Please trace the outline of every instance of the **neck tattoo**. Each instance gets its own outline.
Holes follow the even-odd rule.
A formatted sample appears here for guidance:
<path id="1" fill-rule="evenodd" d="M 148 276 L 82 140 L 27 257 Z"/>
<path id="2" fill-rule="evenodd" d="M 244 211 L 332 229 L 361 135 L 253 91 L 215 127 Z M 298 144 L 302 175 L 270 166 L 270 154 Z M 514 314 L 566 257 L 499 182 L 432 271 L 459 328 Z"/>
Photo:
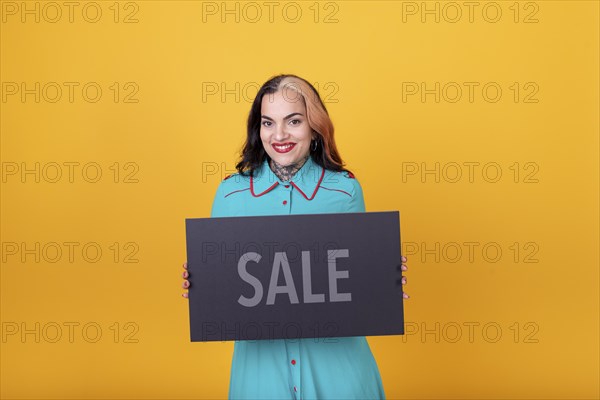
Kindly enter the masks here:
<path id="1" fill-rule="evenodd" d="M 301 168 L 308 159 L 309 155 L 308 155 L 301 160 L 293 164 L 286 166 L 281 165 L 276 162 L 272 159 L 270 159 L 269 164 L 271 169 L 276 176 L 282 181 L 287 181 L 291 180 L 298 170 L 302 169 Z"/>

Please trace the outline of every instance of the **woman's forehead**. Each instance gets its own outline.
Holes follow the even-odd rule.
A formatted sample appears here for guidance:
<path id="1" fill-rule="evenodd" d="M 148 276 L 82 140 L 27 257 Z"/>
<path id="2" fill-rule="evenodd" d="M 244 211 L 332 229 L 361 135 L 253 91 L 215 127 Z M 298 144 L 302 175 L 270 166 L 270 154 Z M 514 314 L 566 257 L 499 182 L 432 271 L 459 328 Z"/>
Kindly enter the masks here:
<path id="1" fill-rule="evenodd" d="M 288 89 L 286 92 L 280 91 L 273 93 L 264 95 L 262 100 L 261 109 L 262 114 L 268 113 L 277 115 L 278 114 L 287 115 L 292 112 L 299 112 L 303 114 L 305 113 L 305 105 L 302 96 L 297 92 Z"/>

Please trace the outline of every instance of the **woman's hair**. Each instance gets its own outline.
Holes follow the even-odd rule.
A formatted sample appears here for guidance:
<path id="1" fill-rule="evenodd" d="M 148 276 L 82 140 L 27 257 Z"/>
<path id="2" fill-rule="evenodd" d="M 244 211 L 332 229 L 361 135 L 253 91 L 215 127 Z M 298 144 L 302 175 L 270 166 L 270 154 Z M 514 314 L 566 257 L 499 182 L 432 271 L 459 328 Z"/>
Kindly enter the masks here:
<path id="1" fill-rule="evenodd" d="M 251 176 L 258 167 L 269 157 L 264 148 L 260 137 L 262 100 L 265 95 L 270 95 L 285 88 L 284 96 L 290 88 L 297 93 L 305 106 L 308 122 L 316 136 L 317 143 L 316 150 L 312 151 L 312 141 L 311 144 L 310 155 L 315 162 L 323 168 L 335 171 L 350 171 L 346 169 L 337 149 L 334 138 L 334 127 L 326 108 L 317 91 L 309 82 L 295 75 L 289 74 L 282 74 L 273 77 L 263 84 L 256 96 L 251 107 L 247 122 L 247 137 L 240 154 L 241 160 L 237 163 L 236 168 L 240 174 L 245 175 L 249 171 Z"/>

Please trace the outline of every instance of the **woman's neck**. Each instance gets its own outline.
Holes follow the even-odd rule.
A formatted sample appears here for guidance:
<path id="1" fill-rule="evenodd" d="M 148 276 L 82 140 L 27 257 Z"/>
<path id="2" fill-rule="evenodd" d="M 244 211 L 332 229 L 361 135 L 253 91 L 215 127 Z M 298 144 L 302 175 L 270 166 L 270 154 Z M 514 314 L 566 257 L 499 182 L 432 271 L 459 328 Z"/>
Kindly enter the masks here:
<path id="1" fill-rule="evenodd" d="M 291 180 L 298 170 L 302 169 L 301 168 L 311 155 L 308 155 L 301 160 L 293 164 L 286 166 L 281 165 L 276 162 L 270 158 L 269 165 L 274 174 L 282 181 L 287 181 Z"/>

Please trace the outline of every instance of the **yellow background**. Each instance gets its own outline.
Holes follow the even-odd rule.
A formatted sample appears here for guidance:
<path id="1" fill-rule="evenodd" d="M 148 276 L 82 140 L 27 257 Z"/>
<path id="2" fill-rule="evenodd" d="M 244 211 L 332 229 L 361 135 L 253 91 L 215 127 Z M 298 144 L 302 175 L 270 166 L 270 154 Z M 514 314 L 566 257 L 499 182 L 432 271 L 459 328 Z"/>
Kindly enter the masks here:
<path id="1" fill-rule="evenodd" d="M 445 2 L 438 2 L 440 21 L 434 15 L 406 14 L 412 4 L 396 1 L 295 2 L 282 16 L 283 3 L 278 2 L 271 23 L 266 6 L 258 2 L 263 18 L 252 23 L 254 11 L 244 2 L 226 4 L 240 14 L 220 14 L 222 2 L 176 1 L 97 2 L 103 12 L 98 22 L 85 21 L 95 15 L 93 5 L 78 3 L 70 23 L 67 7 L 56 23 L 54 10 L 40 1 L 40 22 L 31 14 L 21 21 L 22 2 L 1 2 L 1 156 L 3 176 L 1 195 L 1 327 L 1 398 L 226 398 L 233 343 L 189 343 L 188 302 L 181 297 L 181 265 L 186 258 L 184 218 L 207 217 L 220 178 L 232 171 L 245 136 L 245 122 L 255 90 L 272 75 L 289 72 L 303 77 L 318 87 L 332 116 L 341 155 L 363 186 L 367 211 L 401 210 L 401 243 L 408 258 L 405 317 L 411 335 L 368 337 L 389 399 L 530 399 L 595 399 L 599 398 L 598 78 L 598 1 L 496 2 L 503 14 L 493 23 L 494 9 L 479 1 L 470 23 L 465 5 L 457 23 Z M 403 97 L 404 82 L 446 85 L 446 96 L 435 102 L 433 95 Z M 72 264 L 66 254 L 51 263 L 53 243 L 78 242 Z M 9 94 L 12 83 L 47 89 L 38 104 L 32 95 Z M 41 262 L 8 251 L 12 242 L 33 248 L 39 241 Z M 104 90 L 97 103 L 85 101 L 80 88 L 93 81 Z M 95 264 L 82 258 L 82 246 L 96 242 L 104 252 Z M 81 167 L 96 162 L 103 172 L 95 184 L 82 179 Z M 498 102 L 485 101 L 480 88 L 490 81 L 503 89 Z M 442 173 L 438 183 L 433 175 L 401 175 L 411 166 L 433 169 L 438 162 Z M 11 166 L 34 168 L 36 161 L 45 174 L 37 184 L 34 175 L 9 174 Z M 482 165 L 500 166 L 501 179 L 493 184 L 484 178 Z M 64 166 L 62 180 L 50 182 L 54 162 Z M 59 101 L 52 101 L 51 81 L 65 89 Z M 37 322 L 40 334 L 7 334 L 14 327 L 34 330 Z M 495 263 L 481 253 L 484 245 L 492 256 L 498 246 L 503 252 Z M 70 183 L 64 162 L 80 162 Z M 471 103 L 463 82 L 479 83 Z M 63 82 L 78 82 L 72 103 Z M 451 81 L 466 90 L 454 103 Z M 467 177 L 469 163 L 479 163 L 471 183 Z M 452 183 L 456 164 L 462 166 L 463 178 Z M 466 254 L 468 241 L 477 243 L 472 260 Z M 295 5 L 303 11 L 299 21 L 291 22 Z M 214 6 L 218 14 L 203 14 L 203 8 Z M 53 344 L 57 325 L 62 327 L 62 336 Z M 74 326 L 73 342 L 68 341 L 68 325 Z M 95 327 L 102 329 L 102 336 L 94 343 Z M 137 263 L 124 262 L 134 250 Z M 121 88 L 115 103 L 114 82 Z M 514 101 L 514 81 L 521 89 Z M 113 242 L 121 249 L 116 261 Z"/>

